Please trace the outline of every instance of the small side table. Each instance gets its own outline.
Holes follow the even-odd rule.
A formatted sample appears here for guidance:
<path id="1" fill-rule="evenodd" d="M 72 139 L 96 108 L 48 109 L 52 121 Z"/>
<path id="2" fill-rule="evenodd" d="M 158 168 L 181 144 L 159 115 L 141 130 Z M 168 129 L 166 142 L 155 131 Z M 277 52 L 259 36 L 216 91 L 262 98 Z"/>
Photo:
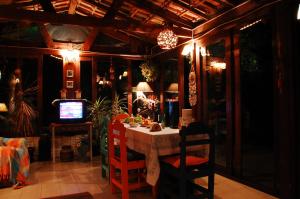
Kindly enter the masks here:
<path id="1" fill-rule="evenodd" d="M 86 122 L 82 123 L 74 123 L 70 124 L 60 123 L 52 123 L 51 122 L 50 127 L 52 134 L 52 160 L 54 164 L 56 159 L 55 148 L 55 134 L 58 132 L 70 131 L 68 132 L 84 130 L 88 132 L 89 137 L 90 153 L 90 160 L 92 161 L 92 122 Z"/>

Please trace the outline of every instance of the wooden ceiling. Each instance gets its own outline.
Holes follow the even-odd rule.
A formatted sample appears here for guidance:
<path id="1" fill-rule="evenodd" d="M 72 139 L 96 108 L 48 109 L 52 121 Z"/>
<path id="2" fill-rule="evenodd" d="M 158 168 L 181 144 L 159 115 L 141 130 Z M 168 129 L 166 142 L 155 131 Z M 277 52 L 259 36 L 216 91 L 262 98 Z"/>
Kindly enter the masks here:
<path id="1" fill-rule="evenodd" d="M 38 26 L 40 34 L 48 48 L 62 48 L 66 44 L 78 45 L 81 50 L 92 51 L 109 51 L 116 52 L 131 51 L 128 53 L 145 53 L 146 49 L 156 46 L 156 38 L 158 34 L 166 25 L 170 26 L 179 37 L 179 42 L 184 42 L 192 37 L 192 30 L 198 26 L 206 22 L 246 1 L 240 0 L 141 0 L 4 0 L 0 2 L 0 24 L 2 27 L 0 30 L 0 41 L 4 41 L 1 36 L 5 38 L 7 31 L 6 25 L 11 30 L 11 24 L 16 22 L 29 27 Z M 20 31 L 20 24 L 17 29 Z M 106 41 L 111 39 L 111 43 Z"/>

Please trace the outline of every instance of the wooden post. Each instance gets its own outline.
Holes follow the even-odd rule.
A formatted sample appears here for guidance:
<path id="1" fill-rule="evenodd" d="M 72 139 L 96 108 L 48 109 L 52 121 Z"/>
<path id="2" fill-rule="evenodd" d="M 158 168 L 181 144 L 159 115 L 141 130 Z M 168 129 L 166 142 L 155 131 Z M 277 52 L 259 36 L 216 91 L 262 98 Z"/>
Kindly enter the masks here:
<path id="1" fill-rule="evenodd" d="M 97 66 L 97 61 L 96 57 L 92 57 L 92 101 L 94 102 L 97 98 L 98 97 L 97 94 L 97 84 L 96 86 L 97 82 L 96 81 L 98 69 Z"/>
<path id="2" fill-rule="evenodd" d="M 127 89 L 128 97 L 128 112 L 130 116 L 132 113 L 132 67 L 131 63 L 132 63 L 129 59 L 128 61 L 128 87 L 127 85 L 128 91 Z"/>
<path id="3" fill-rule="evenodd" d="M 179 108 L 179 116 L 181 116 L 181 111 L 183 107 L 184 109 L 184 81 L 185 83 L 184 78 L 184 58 L 181 54 L 183 47 L 179 48 L 178 49 L 178 81 L 178 88 L 179 94 L 178 92 Z"/>
<path id="4" fill-rule="evenodd" d="M 42 127 L 43 116 L 43 56 L 41 53 L 38 58 L 38 73 L 37 77 L 38 89 L 37 104 L 40 118 L 39 121 L 39 127 Z"/>

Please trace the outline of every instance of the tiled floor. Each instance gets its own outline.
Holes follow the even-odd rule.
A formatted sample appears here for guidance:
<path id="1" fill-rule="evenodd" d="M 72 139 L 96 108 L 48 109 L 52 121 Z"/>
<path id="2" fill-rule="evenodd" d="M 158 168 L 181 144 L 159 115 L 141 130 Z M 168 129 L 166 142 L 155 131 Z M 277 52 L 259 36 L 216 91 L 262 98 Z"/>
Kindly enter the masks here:
<path id="1" fill-rule="evenodd" d="M 53 164 L 50 162 L 35 162 L 31 164 L 31 172 L 29 180 L 32 184 L 21 189 L 15 190 L 11 188 L 4 188 L 0 189 L 0 199 L 35 199 L 54 196 L 88 191 L 93 195 L 95 199 L 99 198 L 104 199 L 120 199 L 120 194 L 111 195 L 108 180 L 101 177 L 100 166 L 100 161 L 94 161 L 90 163 L 73 162 L 68 163 L 60 163 Z M 244 185 L 218 175 L 216 175 L 215 190 L 215 199 L 274 199 L 276 198 Z M 144 199 L 151 199 L 151 190 L 135 192 L 131 193 L 131 198 Z"/>

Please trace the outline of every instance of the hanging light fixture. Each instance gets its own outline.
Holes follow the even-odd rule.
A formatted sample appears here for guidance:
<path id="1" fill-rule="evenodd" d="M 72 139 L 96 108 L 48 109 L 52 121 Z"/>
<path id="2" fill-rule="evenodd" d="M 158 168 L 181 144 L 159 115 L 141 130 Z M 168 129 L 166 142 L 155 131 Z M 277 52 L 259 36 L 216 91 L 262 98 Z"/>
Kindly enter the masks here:
<path id="1" fill-rule="evenodd" d="M 157 38 L 157 42 L 161 49 L 171 49 L 176 47 L 178 41 L 178 37 L 177 36 L 172 30 L 167 27 L 165 29 L 160 32 Z"/>

